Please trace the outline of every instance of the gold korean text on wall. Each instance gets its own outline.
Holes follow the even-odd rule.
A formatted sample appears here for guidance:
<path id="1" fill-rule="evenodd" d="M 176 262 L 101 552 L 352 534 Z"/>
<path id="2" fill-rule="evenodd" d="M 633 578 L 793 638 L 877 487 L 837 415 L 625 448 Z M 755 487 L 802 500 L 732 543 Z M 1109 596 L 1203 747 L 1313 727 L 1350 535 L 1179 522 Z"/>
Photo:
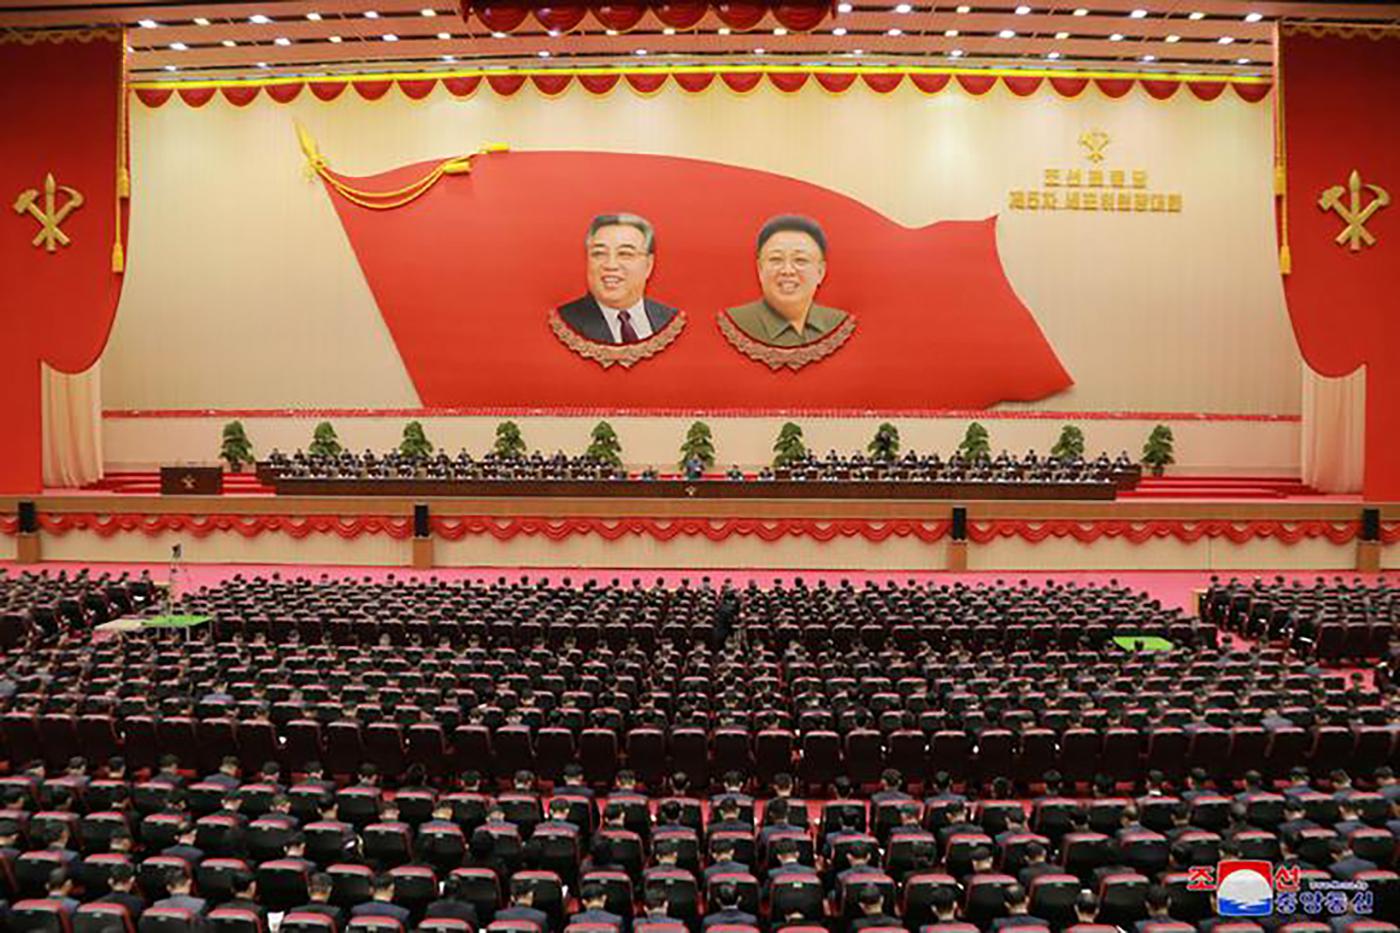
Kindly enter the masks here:
<path id="1" fill-rule="evenodd" d="M 1083 132 L 1077 141 L 1089 166 L 1044 168 L 1039 187 L 1012 189 L 1008 195 L 1008 208 L 1014 211 L 1054 212 L 1058 211 L 1174 214 L 1183 211 L 1183 199 L 1180 193 L 1151 189 L 1147 169 L 1134 167 L 1121 168 L 1110 165 L 1105 151 L 1112 139 L 1105 131 L 1094 129 Z"/>

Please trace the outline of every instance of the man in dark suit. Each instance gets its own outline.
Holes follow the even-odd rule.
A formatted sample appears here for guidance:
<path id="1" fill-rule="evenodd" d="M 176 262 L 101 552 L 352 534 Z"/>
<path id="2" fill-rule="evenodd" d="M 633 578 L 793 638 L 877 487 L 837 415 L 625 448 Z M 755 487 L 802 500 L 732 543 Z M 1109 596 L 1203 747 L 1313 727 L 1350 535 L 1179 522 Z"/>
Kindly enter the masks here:
<path id="1" fill-rule="evenodd" d="M 570 917 L 570 924 L 610 924 L 622 933 L 628 929 L 626 919 L 606 909 L 607 898 L 606 891 L 602 885 L 590 882 L 583 886 L 580 893 L 583 910 Z"/>
<path id="2" fill-rule="evenodd" d="M 233 897 L 219 906 L 226 908 L 246 910 L 258 916 L 264 929 L 268 929 L 268 916 L 266 908 L 258 901 L 256 891 L 257 885 L 255 877 L 252 873 L 237 872 L 234 876 L 233 883 Z"/>
<path id="3" fill-rule="evenodd" d="M 438 918 L 460 919 L 466 922 L 475 930 L 478 926 L 478 916 L 474 905 L 463 898 L 463 884 L 460 878 L 449 875 L 443 885 L 443 896 L 427 905 L 424 915 L 425 919 Z"/>
<path id="4" fill-rule="evenodd" d="M 139 919 L 146 907 L 146 900 L 135 890 L 135 870 L 131 864 L 119 863 L 112 866 L 109 876 L 109 893 L 97 899 L 97 903 L 112 903 L 125 907 L 134 924 Z"/>
<path id="5" fill-rule="evenodd" d="M 645 297 L 645 288 L 655 262 L 655 239 L 653 227 L 646 219 L 634 214 L 617 213 L 596 216 L 590 224 L 586 238 L 588 294 L 558 308 L 559 317 L 574 331 L 585 339 L 598 343 L 621 345 L 641 342 L 660 332 L 678 314 L 675 309 Z"/>
<path id="6" fill-rule="evenodd" d="M 518 883 L 513 888 L 511 906 L 497 911 L 494 920 L 520 920 L 534 923 L 542 933 L 549 933 L 551 927 L 548 915 L 534 906 L 534 889 Z"/>
<path id="7" fill-rule="evenodd" d="M 737 887 L 729 883 L 720 883 L 715 890 L 715 899 L 719 908 L 703 918 L 702 931 L 717 925 L 737 925 L 758 926 L 757 916 L 740 909 L 740 895 Z"/>
<path id="8" fill-rule="evenodd" d="M 872 927 L 900 927 L 904 924 L 898 918 L 885 914 L 883 908 L 883 897 L 878 887 L 874 885 L 866 885 L 859 893 L 860 916 L 850 922 L 848 929 L 849 933 L 857 933 L 861 930 Z"/>
<path id="9" fill-rule="evenodd" d="M 375 876 L 372 883 L 372 900 L 353 906 L 351 913 L 352 918 L 364 916 L 386 916 L 396 920 L 406 929 L 410 927 L 411 913 L 407 908 L 393 902 L 394 890 L 394 880 L 386 873 Z"/>
<path id="10" fill-rule="evenodd" d="M 346 918 L 343 909 L 328 902 L 333 890 L 333 879 L 328 873 L 318 872 L 310 876 L 307 886 L 310 902 L 292 909 L 289 913 L 315 913 L 331 918 L 337 930 L 344 928 Z"/>

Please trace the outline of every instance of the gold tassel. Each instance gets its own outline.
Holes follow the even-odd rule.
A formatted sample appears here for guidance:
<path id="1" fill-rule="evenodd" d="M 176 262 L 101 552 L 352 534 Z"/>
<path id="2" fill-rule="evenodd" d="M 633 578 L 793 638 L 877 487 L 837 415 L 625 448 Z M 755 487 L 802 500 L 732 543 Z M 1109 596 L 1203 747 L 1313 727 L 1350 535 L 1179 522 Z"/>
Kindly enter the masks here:
<path id="1" fill-rule="evenodd" d="M 1286 244 L 1280 248 L 1279 259 L 1279 263 L 1281 274 L 1286 275 L 1290 274 L 1292 270 L 1291 253 L 1289 246 Z"/>
<path id="2" fill-rule="evenodd" d="M 113 243 L 112 258 L 112 271 L 115 273 L 124 273 L 124 252 L 120 242 Z"/>
<path id="3" fill-rule="evenodd" d="M 1284 168 L 1282 164 L 1276 164 L 1274 174 L 1274 192 L 1276 196 L 1282 196 L 1286 191 L 1286 176 Z"/>
<path id="4" fill-rule="evenodd" d="M 118 183 L 118 197 L 124 199 L 130 199 L 130 176 L 128 168 L 124 165 L 119 168 Z"/>

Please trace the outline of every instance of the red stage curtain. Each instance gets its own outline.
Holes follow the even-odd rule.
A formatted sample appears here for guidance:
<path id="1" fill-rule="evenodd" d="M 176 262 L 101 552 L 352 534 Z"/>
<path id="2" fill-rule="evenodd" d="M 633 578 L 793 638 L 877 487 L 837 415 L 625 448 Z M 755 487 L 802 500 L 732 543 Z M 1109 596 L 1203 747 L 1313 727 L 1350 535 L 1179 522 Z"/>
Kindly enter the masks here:
<path id="1" fill-rule="evenodd" d="M 703 0 L 662 0 L 652 7 L 653 12 L 664 25 L 676 29 L 689 29 L 698 24 L 709 9 L 709 4 Z"/>
<path id="2" fill-rule="evenodd" d="M 11 41 L 0 46 L 0 111 L 5 114 L 5 132 L 0 135 L 0 188 L 7 204 L 6 235 L 0 239 L 0 278 L 6 291 L 0 302 L 0 342 L 5 358 L 0 367 L 0 422 L 4 431 L 4 454 L 0 458 L 0 493 L 33 493 L 42 487 L 41 361 L 69 374 L 86 370 L 97 360 L 107 340 L 119 297 L 124 250 L 124 202 L 119 199 L 119 176 L 125 169 L 125 125 L 122 35 L 114 30 L 79 41 L 73 36 L 38 35 L 35 41 Z M 48 230 L 53 247 L 32 244 Z M 46 228 L 39 217 L 51 219 Z"/>
<path id="3" fill-rule="evenodd" d="M 1301 351 L 1311 367 L 1326 376 L 1340 376 L 1366 365 L 1365 497 L 1374 500 L 1400 500 L 1400 304 L 1400 124 L 1393 117 L 1400 94 L 1400 32 L 1285 29 L 1281 41 L 1286 184 L 1284 245 L 1291 253 L 1291 273 L 1284 278 L 1290 315 Z M 1355 249 L 1346 234 L 1354 200 L 1359 213 L 1371 211 L 1356 233 Z M 1372 185 L 1385 190 L 1392 204 L 1381 208 L 1382 196 Z"/>

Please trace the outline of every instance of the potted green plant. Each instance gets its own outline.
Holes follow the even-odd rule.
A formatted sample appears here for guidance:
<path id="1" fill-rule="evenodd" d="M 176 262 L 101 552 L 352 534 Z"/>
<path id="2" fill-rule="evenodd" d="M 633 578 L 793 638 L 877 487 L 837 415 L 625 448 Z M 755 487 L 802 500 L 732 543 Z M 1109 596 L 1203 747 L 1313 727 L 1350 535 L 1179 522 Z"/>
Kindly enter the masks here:
<path id="1" fill-rule="evenodd" d="M 879 425 L 872 439 L 867 446 L 867 450 L 873 460 L 894 461 L 900 449 L 900 437 L 898 429 L 891 423 L 886 422 Z"/>
<path id="2" fill-rule="evenodd" d="M 683 470 L 692 460 L 696 460 L 705 469 L 712 467 L 715 461 L 715 451 L 710 427 L 702 421 L 696 421 L 689 428 L 680 449 L 680 465 Z"/>
<path id="3" fill-rule="evenodd" d="M 614 428 L 606 421 L 600 421 L 593 428 L 590 437 L 590 443 L 585 453 L 585 457 L 619 468 L 622 464 L 620 453 L 621 449 L 620 442 Z"/>
<path id="4" fill-rule="evenodd" d="M 309 454 L 330 457 L 338 456 L 343 450 L 333 425 L 327 421 L 323 421 L 314 427 L 313 438 L 308 449 Z"/>
<path id="5" fill-rule="evenodd" d="M 1075 460 L 1083 457 L 1085 446 L 1083 431 L 1074 425 L 1067 424 L 1063 428 L 1056 442 L 1051 451 L 1051 456 L 1061 460 Z"/>
<path id="6" fill-rule="evenodd" d="M 808 450 L 804 443 L 802 427 L 792 422 L 787 422 L 781 427 L 773 448 L 775 455 L 772 464 L 774 468 L 786 468 L 808 456 Z"/>
<path id="7" fill-rule="evenodd" d="M 1162 476 L 1166 466 L 1174 463 L 1174 439 L 1172 430 L 1166 425 L 1158 424 L 1152 430 L 1143 447 L 1142 463 L 1149 467 L 1153 476 Z"/>
<path id="8" fill-rule="evenodd" d="M 407 457 L 414 458 L 423 458 L 431 455 L 435 447 L 426 436 L 420 421 L 412 421 L 405 426 L 399 449 L 400 453 Z"/>
<path id="9" fill-rule="evenodd" d="M 521 430 L 515 422 L 507 420 L 497 425 L 493 452 L 497 457 L 514 459 L 524 457 L 527 451 Z"/>
<path id="10" fill-rule="evenodd" d="M 220 458 L 227 462 L 233 473 L 241 472 L 244 465 L 253 462 L 254 458 L 253 448 L 241 422 L 236 420 L 226 424 L 223 429 Z"/>
<path id="11" fill-rule="evenodd" d="M 989 459 L 990 455 L 990 436 L 988 430 L 978 422 L 970 423 L 958 448 L 958 452 L 968 461 Z"/>

